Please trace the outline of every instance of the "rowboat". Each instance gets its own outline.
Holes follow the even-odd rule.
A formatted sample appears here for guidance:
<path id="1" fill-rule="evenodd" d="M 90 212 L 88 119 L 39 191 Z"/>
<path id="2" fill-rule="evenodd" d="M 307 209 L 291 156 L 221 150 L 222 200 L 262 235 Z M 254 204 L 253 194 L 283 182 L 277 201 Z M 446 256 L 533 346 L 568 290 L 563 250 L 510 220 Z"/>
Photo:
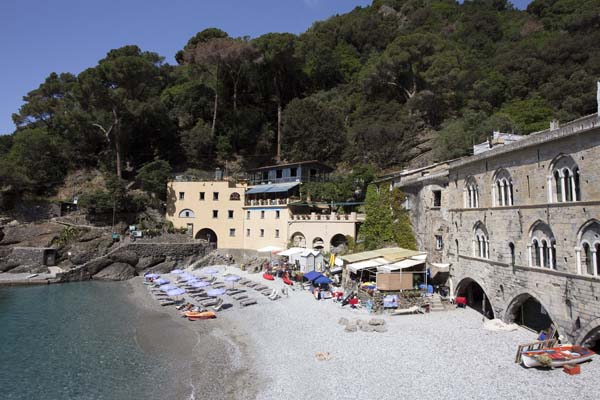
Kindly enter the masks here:
<path id="1" fill-rule="evenodd" d="M 264 273 L 263 276 L 264 279 L 272 281 L 274 280 L 274 276 L 268 273 Z"/>
<path id="2" fill-rule="evenodd" d="M 188 312 L 184 312 L 184 316 L 188 318 L 190 321 L 206 319 L 211 319 L 216 318 L 216 313 L 212 311 L 196 312 L 198 311 L 186 311 Z"/>
<path id="3" fill-rule="evenodd" d="M 589 349 L 580 346 L 570 345 L 566 345 L 557 347 L 526 351 L 522 355 L 522 362 L 524 366 L 530 368 L 530 367 L 549 366 L 553 368 L 561 367 L 567 364 L 577 364 L 591 359 L 596 353 Z M 542 360 L 547 357 L 550 361 L 548 366 L 548 363 L 541 362 L 540 357 Z"/>

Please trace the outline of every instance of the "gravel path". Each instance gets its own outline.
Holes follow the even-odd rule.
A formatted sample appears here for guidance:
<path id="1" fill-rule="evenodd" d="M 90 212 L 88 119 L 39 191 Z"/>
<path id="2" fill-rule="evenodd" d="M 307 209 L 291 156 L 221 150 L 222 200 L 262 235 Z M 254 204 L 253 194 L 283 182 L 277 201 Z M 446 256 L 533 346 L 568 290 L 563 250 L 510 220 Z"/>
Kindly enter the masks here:
<path id="1" fill-rule="evenodd" d="M 260 294 L 253 294 L 260 302 L 244 309 L 236 305 L 220 313 L 220 317 L 228 321 L 231 334 L 246 341 L 260 388 L 258 399 L 305 399 L 314 397 L 339 399 L 538 399 L 561 398 L 597 399 L 595 380 L 600 373 L 600 358 L 583 365 L 581 375 L 569 376 L 560 369 L 550 371 L 523 368 L 513 362 L 517 345 L 534 340 L 534 334 L 524 329 L 511 332 L 494 332 L 482 329 L 483 317 L 471 309 L 462 309 L 421 315 L 389 316 L 384 317 L 388 331 L 384 333 L 358 331 L 350 334 L 338 323 L 339 317 L 368 320 L 372 317 L 363 310 L 344 309 L 331 301 L 317 301 L 306 291 L 290 291 L 290 297 L 272 301 Z M 250 275 L 228 266 L 227 272 L 238 274 L 278 289 L 284 286 L 280 279 L 269 283 L 259 274 Z M 331 359 L 319 362 L 315 356 L 317 352 L 330 352 Z"/>

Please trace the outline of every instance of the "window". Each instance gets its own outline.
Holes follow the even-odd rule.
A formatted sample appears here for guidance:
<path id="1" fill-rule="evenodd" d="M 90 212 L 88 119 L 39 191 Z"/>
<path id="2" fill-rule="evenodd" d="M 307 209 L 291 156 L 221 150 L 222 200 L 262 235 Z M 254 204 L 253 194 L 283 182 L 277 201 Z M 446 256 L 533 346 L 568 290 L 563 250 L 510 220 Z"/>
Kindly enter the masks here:
<path id="1" fill-rule="evenodd" d="M 251 230 L 250 229 L 246 229 L 246 236 L 249 237 L 251 233 Z"/>
<path id="2" fill-rule="evenodd" d="M 280 237 L 280 233 L 279 229 L 276 229 L 275 232 L 275 238 L 279 238 Z"/>
<path id="3" fill-rule="evenodd" d="M 465 195 L 464 208 L 479 208 L 479 196 L 477 183 L 473 177 L 469 177 L 465 182 Z"/>
<path id="4" fill-rule="evenodd" d="M 295 166 L 294 168 L 290 168 L 290 176 L 292 177 L 296 177 L 297 175 L 297 169 Z"/>
<path id="5" fill-rule="evenodd" d="M 231 193 L 230 197 L 230 201 L 239 201 L 240 199 L 240 194 L 236 192 L 232 192 L 234 193 Z"/>
<path id="6" fill-rule="evenodd" d="M 229 219 L 233 219 L 234 215 L 234 211 L 232 210 L 228 210 L 228 217 Z"/>
<path id="7" fill-rule="evenodd" d="M 514 205 L 514 201 L 513 182 L 511 177 L 509 173 L 506 169 L 500 169 L 495 173 L 494 177 L 494 181 L 492 197 L 494 202 L 493 206 L 510 206 Z"/>
<path id="8" fill-rule="evenodd" d="M 218 201 L 219 199 L 219 192 L 213 192 L 213 199 L 214 201 Z"/>
<path id="9" fill-rule="evenodd" d="M 179 192 L 179 200 L 184 200 L 185 198 L 185 192 Z"/>
<path id="10" fill-rule="evenodd" d="M 250 218 L 251 212 L 249 211 L 247 211 L 246 215 L 246 219 L 249 220 L 250 220 Z"/>
<path id="11" fill-rule="evenodd" d="M 600 275 L 600 222 L 593 220 L 585 224 L 578 235 L 578 240 L 580 244 L 579 248 L 575 248 L 577 259 L 577 269 L 579 274 L 598 276 Z"/>
<path id="12" fill-rule="evenodd" d="M 434 190 L 433 193 L 433 207 L 441 207 L 441 191 L 439 190 Z"/>
<path id="13" fill-rule="evenodd" d="M 436 243 L 436 250 L 442 250 L 443 248 L 443 239 L 442 235 L 435 235 Z"/>
<path id="14" fill-rule="evenodd" d="M 229 231 L 229 236 L 231 237 L 235 237 L 235 228 L 230 228 Z"/>
<path id="15" fill-rule="evenodd" d="M 581 201 L 581 192 L 580 183 L 581 179 L 580 174 L 580 170 L 572 157 L 563 155 L 559 155 L 551 164 L 551 175 L 548 179 L 549 191 L 549 202 L 564 202 Z M 553 184 L 555 188 L 551 188 Z"/>
<path id="16" fill-rule="evenodd" d="M 473 251 L 473 256 L 476 257 L 488 259 L 489 257 L 489 242 L 487 230 L 482 222 L 478 222 L 474 228 Z"/>
<path id="17" fill-rule="evenodd" d="M 509 243 L 510 257 L 510 265 L 514 266 L 515 264 L 515 246 L 513 242 Z"/>
<path id="18" fill-rule="evenodd" d="M 275 218 L 278 219 L 280 218 L 280 212 L 281 211 L 277 210 L 275 212 Z"/>
<path id="19" fill-rule="evenodd" d="M 261 217 L 259 218 L 264 219 L 265 217 L 265 212 L 263 209 L 261 212 Z"/>
<path id="20" fill-rule="evenodd" d="M 276 177 L 277 179 L 281 179 L 283 176 L 283 170 L 281 169 L 277 169 L 276 172 Z"/>
<path id="21" fill-rule="evenodd" d="M 179 216 L 181 218 L 195 218 L 195 214 L 192 210 L 188 209 L 183 209 L 185 210 L 180 211 Z"/>
<path id="22" fill-rule="evenodd" d="M 545 223 L 541 221 L 537 221 L 532 227 L 530 231 L 531 244 L 528 245 L 529 257 L 529 266 L 542 267 L 552 269 L 556 269 L 556 242 L 551 228 Z"/>
<path id="23" fill-rule="evenodd" d="M 410 197 L 407 195 L 406 194 L 405 201 L 405 208 L 406 210 L 410 210 L 411 208 L 411 204 Z"/>
<path id="24" fill-rule="evenodd" d="M 218 218 L 218 210 L 213 210 L 213 217 L 214 219 Z"/>
<path id="25" fill-rule="evenodd" d="M 264 237 L 264 229 L 260 229 L 260 237 Z"/>
<path id="26" fill-rule="evenodd" d="M 205 199 L 205 192 L 199 192 L 199 199 L 200 201 L 204 201 Z"/>

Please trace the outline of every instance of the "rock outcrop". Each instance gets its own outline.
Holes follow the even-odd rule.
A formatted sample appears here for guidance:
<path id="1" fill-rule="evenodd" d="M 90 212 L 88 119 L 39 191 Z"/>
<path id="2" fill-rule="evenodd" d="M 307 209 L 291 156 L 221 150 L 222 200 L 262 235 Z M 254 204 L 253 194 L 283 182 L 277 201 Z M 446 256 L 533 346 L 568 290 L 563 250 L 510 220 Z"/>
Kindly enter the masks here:
<path id="1" fill-rule="evenodd" d="M 125 263 L 135 267 L 138 263 L 139 259 L 136 253 L 132 251 L 129 251 L 125 250 L 127 251 L 118 252 L 114 254 L 113 253 L 110 257 L 114 262 L 121 263 Z"/>
<path id="2" fill-rule="evenodd" d="M 139 261 L 135 267 L 137 272 L 140 273 L 147 269 L 151 268 L 159 264 L 164 262 L 166 260 L 166 256 L 151 256 L 149 257 L 144 257 L 139 259 Z"/>
<path id="3" fill-rule="evenodd" d="M 118 263 L 114 263 L 103 269 L 92 277 L 92 279 L 117 281 L 126 280 L 132 278 L 135 274 L 135 268 L 129 264 L 117 262 Z"/>

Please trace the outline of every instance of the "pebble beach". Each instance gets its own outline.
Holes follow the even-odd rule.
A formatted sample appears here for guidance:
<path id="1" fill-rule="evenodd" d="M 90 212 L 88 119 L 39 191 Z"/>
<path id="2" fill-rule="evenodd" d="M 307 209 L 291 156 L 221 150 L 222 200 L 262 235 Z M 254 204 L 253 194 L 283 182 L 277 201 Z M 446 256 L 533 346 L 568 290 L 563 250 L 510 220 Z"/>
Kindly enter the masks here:
<path id="1" fill-rule="evenodd" d="M 417 399 L 445 398 L 476 399 L 537 399 L 560 398 L 596 399 L 594 379 L 600 374 L 600 358 L 582 364 L 581 375 L 567 375 L 561 370 L 527 369 L 514 363 L 517 344 L 535 341 L 535 333 L 522 328 L 512 331 L 492 331 L 484 329 L 484 316 L 469 308 L 413 315 L 369 315 L 365 309 L 352 310 L 330 300 L 317 301 L 309 292 L 296 288 L 274 301 L 251 289 L 244 288 L 258 303 L 244 308 L 228 296 L 222 296 L 227 304 L 215 320 L 186 321 L 174 307 L 161 307 L 142 283 L 141 277 L 131 281 L 133 300 L 145 307 L 148 316 L 161 314 L 167 322 L 160 327 L 147 326 L 146 340 L 157 340 L 167 353 L 173 352 L 190 362 L 179 364 L 182 390 L 177 395 L 184 399 L 214 398 L 265 399 L 305 399 L 313 397 L 343 399 L 391 399 L 402 397 Z M 385 332 L 364 331 L 346 332 L 339 319 L 369 321 L 374 317 L 385 320 Z M 283 285 L 281 280 L 265 281 L 260 274 L 249 274 L 229 265 L 225 271 L 279 290 Z M 182 337 L 169 340 L 167 332 L 175 332 Z M 157 329 L 162 330 L 162 334 L 152 333 Z"/>

